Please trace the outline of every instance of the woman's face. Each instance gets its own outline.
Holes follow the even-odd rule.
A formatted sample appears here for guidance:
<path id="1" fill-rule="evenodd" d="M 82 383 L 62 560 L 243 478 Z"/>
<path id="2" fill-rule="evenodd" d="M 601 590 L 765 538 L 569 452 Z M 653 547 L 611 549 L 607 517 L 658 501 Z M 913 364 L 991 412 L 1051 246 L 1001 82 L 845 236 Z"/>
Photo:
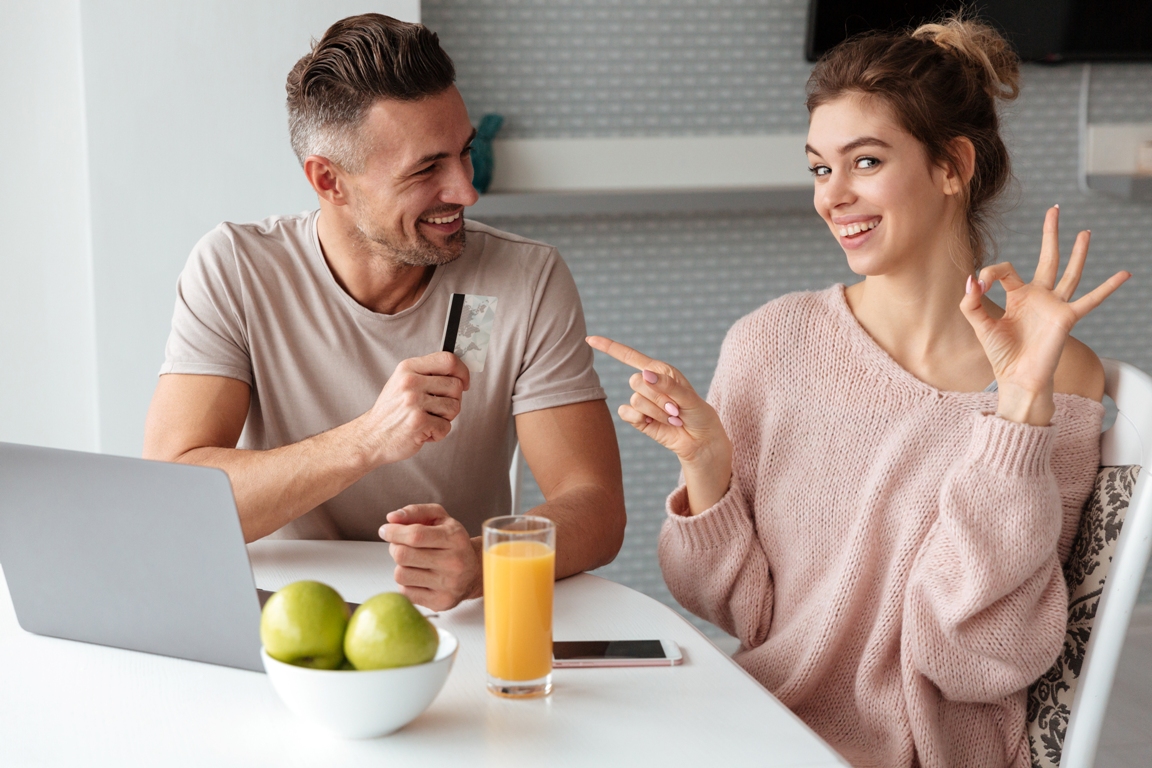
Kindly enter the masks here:
<path id="1" fill-rule="evenodd" d="M 937 258 L 950 259 L 949 245 L 953 238 L 958 186 L 954 176 L 930 162 L 922 144 L 898 125 L 884 101 L 850 93 L 818 107 L 811 113 L 806 152 L 814 177 L 814 206 L 846 253 L 850 269 L 861 275 L 886 275 L 923 269 Z"/>

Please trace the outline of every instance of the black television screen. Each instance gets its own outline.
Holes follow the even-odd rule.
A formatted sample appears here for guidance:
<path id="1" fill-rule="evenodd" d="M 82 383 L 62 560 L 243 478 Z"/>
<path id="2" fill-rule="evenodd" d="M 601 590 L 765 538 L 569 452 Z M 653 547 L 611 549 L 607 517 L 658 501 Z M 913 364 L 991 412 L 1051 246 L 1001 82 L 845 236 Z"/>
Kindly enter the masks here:
<path id="1" fill-rule="evenodd" d="M 849 36 L 863 31 L 891 29 L 913 26 L 939 18 L 942 14 L 965 7 L 1001 31 L 1025 61 L 1152 60 L 1152 0 L 1051 0 L 1041 3 L 1031 0 L 985 0 L 976 4 L 959 0 L 810 0 L 806 56 L 810 62 Z"/>

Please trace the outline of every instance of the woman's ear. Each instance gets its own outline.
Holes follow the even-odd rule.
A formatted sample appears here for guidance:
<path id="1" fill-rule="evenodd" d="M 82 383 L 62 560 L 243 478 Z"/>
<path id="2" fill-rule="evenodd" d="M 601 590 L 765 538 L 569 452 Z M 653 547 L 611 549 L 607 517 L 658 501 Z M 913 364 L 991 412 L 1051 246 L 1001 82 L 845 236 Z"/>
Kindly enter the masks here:
<path id="1" fill-rule="evenodd" d="M 975 162 L 975 148 L 971 140 L 962 136 L 953 139 L 950 145 L 950 160 L 943 165 L 942 181 L 944 194 L 950 196 L 959 194 L 966 190 L 974 174 Z"/>

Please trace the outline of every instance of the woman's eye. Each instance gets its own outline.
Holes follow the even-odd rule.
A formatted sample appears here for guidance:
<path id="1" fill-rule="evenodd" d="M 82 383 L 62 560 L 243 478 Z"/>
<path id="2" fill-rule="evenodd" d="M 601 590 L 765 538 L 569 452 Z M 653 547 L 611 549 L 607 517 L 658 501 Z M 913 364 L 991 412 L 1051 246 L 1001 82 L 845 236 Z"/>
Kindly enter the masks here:
<path id="1" fill-rule="evenodd" d="M 866 169 L 871 169 L 879 166 L 880 160 L 873 157 L 865 157 L 857 159 L 856 164 L 857 168 Z"/>
<path id="2" fill-rule="evenodd" d="M 816 177 L 826 176 L 831 173 L 831 169 L 825 165 L 816 165 L 808 167 L 808 169 L 811 174 Z"/>

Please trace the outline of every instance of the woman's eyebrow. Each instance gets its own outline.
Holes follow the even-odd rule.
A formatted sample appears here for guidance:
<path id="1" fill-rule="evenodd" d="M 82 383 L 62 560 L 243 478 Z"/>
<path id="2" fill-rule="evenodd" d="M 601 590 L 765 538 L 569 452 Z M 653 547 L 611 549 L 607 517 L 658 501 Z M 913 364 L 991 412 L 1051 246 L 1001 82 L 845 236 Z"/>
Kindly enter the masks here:
<path id="1" fill-rule="evenodd" d="M 863 146 L 876 146 L 884 148 L 891 148 L 891 145 L 884 141 L 875 137 L 866 136 L 854 139 L 839 149 L 839 154 L 846 154 Z M 806 153 L 812 154 L 818 157 L 823 157 L 820 153 L 810 145 L 806 144 L 805 149 Z"/>
<path id="2" fill-rule="evenodd" d="M 840 154 L 845 154 L 850 152 L 863 146 L 876 146 L 884 148 L 891 148 L 891 145 L 884 141 L 875 137 L 865 136 L 853 140 L 840 148 Z"/>

